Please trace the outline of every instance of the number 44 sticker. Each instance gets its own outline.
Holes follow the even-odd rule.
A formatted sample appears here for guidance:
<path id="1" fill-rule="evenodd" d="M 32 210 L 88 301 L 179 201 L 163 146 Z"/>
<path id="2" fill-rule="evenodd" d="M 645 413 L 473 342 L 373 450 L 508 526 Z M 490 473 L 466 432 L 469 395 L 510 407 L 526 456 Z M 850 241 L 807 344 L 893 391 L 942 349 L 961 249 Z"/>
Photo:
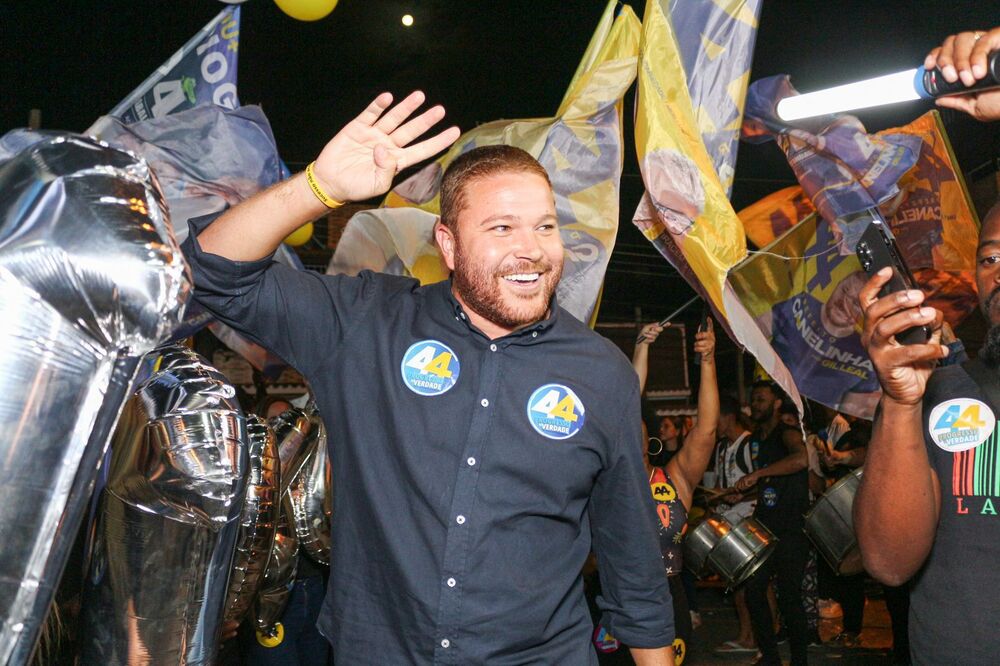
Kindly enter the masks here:
<path id="1" fill-rule="evenodd" d="M 528 400 L 527 415 L 532 427 L 540 434 L 551 439 L 567 439 L 573 436 L 583 427 L 585 419 L 585 409 L 582 401 L 569 387 L 558 384 L 547 384 L 536 389 Z"/>

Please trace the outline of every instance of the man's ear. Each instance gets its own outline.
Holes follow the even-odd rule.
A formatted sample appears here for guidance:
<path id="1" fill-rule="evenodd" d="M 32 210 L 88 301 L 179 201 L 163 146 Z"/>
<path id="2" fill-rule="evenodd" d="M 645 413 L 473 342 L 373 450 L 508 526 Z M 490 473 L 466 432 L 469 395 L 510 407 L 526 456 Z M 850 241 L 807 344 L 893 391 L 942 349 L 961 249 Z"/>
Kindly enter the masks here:
<path id="1" fill-rule="evenodd" d="M 435 223 L 434 228 L 434 234 L 436 243 L 443 259 L 448 269 L 453 272 L 455 265 L 455 237 L 453 231 L 441 222 L 440 216 Z"/>

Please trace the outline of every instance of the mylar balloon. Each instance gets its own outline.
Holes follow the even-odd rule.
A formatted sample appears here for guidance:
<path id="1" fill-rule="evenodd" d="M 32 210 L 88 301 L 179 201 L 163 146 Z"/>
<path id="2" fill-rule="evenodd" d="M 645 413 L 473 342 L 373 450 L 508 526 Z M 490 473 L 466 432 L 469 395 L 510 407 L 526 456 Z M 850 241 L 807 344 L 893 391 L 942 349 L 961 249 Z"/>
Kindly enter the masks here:
<path id="1" fill-rule="evenodd" d="M 275 2 L 281 10 L 293 18 L 304 21 L 315 21 L 323 18 L 333 11 L 339 0 L 275 0 Z"/>
<path id="2" fill-rule="evenodd" d="M 310 240 L 314 231 L 314 226 L 312 222 L 309 222 L 299 228 L 290 234 L 284 239 L 284 243 L 294 247 L 298 247 L 303 245 Z"/>

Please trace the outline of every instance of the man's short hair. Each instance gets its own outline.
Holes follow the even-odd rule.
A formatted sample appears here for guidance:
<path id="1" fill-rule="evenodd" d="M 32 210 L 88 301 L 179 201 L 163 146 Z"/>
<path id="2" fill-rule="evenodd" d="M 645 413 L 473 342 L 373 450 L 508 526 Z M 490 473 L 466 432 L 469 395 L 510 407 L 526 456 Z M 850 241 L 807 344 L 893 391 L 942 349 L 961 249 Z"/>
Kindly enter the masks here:
<path id="1" fill-rule="evenodd" d="M 760 388 L 765 388 L 771 391 L 775 398 L 782 401 L 784 403 L 788 403 L 788 397 L 778 384 L 772 380 L 761 379 L 762 380 L 755 380 L 751 386 L 751 391 Z"/>
<path id="2" fill-rule="evenodd" d="M 541 176 L 551 189 L 551 182 L 546 171 L 538 161 L 527 152 L 517 147 L 505 145 L 492 145 L 478 147 L 463 154 L 454 160 L 445 171 L 441 184 L 440 197 L 440 216 L 442 224 L 455 232 L 458 214 L 466 207 L 465 190 L 467 184 L 478 179 L 502 173 L 526 172 Z"/>
<path id="3" fill-rule="evenodd" d="M 720 416 L 732 415 L 739 416 L 742 412 L 740 402 L 734 397 L 727 394 L 721 394 L 719 400 Z"/>

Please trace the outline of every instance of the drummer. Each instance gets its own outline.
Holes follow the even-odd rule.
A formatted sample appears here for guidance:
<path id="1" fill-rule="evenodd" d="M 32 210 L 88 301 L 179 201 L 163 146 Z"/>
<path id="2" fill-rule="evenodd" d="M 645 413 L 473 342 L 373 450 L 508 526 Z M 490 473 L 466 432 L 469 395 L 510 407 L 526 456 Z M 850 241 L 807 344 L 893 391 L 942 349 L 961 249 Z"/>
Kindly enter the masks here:
<path id="1" fill-rule="evenodd" d="M 789 636 L 793 666 L 807 663 L 808 634 L 801 587 L 809 549 L 803 530 L 803 516 L 808 506 L 807 455 L 801 431 L 783 424 L 780 419 L 780 408 L 787 399 L 783 391 L 772 381 L 754 382 L 751 393 L 751 417 L 756 424 L 752 439 L 757 445 L 757 463 L 760 468 L 740 479 L 735 486 L 743 492 L 757 485 L 757 501 L 754 516 L 779 538 L 773 554 L 747 583 L 747 600 L 755 639 L 762 654 L 761 664 L 781 665 L 769 607 L 767 601 L 767 591 L 771 575 L 777 575 L 778 604 Z"/>
<path id="2" fill-rule="evenodd" d="M 682 540 L 695 488 L 700 482 L 713 454 L 719 414 L 719 397 L 714 353 L 715 341 L 713 322 L 708 318 L 704 329 L 696 332 L 694 350 L 700 357 L 700 384 L 698 393 L 697 418 L 693 426 L 687 433 L 679 450 L 662 466 L 655 465 L 656 448 L 651 449 L 655 460 L 651 460 L 650 446 L 644 446 L 646 467 L 652 494 L 657 503 L 657 523 L 664 566 L 673 598 L 675 625 L 679 643 L 675 641 L 675 656 L 683 656 L 692 632 L 691 617 L 680 574 L 683 568 L 682 557 Z M 664 329 L 654 322 L 642 328 L 642 339 L 637 343 L 633 357 L 633 365 L 640 379 L 640 391 L 644 390 L 648 367 L 649 347 Z"/>

